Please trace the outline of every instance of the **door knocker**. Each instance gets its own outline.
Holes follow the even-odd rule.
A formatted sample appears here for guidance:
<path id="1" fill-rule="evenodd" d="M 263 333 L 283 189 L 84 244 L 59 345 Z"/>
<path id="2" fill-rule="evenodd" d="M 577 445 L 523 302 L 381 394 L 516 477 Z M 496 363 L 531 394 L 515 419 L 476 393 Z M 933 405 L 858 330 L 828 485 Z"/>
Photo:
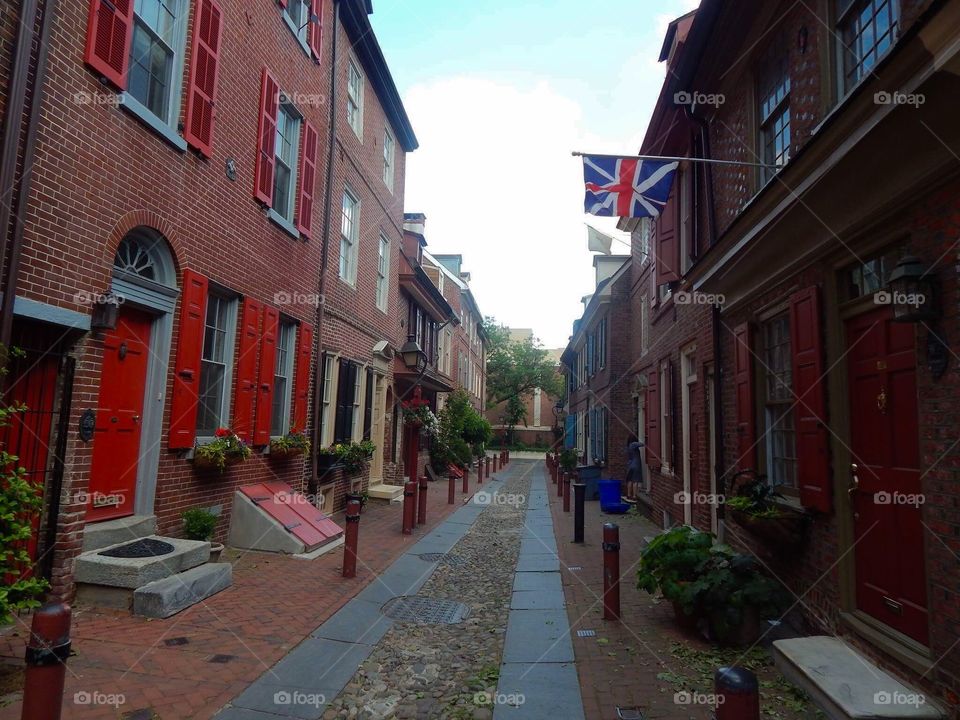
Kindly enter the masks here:
<path id="1" fill-rule="evenodd" d="M 126 342 L 122 342 L 119 347 L 118 355 L 120 360 L 124 360 L 127 354 L 127 346 Z"/>
<path id="2" fill-rule="evenodd" d="M 887 396 L 885 390 L 885 388 L 881 388 L 881 390 L 877 397 L 877 405 L 878 409 L 881 413 L 886 414 L 887 404 Z"/>

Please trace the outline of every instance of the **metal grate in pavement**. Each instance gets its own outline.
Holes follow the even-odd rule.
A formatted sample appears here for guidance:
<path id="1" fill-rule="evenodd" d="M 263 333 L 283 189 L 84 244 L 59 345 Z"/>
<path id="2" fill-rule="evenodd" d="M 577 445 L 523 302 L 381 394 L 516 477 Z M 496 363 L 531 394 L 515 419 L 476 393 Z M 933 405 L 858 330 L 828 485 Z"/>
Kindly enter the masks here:
<path id="1" fill-rule="evenodd" d="M 582 629 L 577 631 L 577 636 L 582 638 L 589 637 L 596 637 L 596 631 L 592 629 Z"/>
<path id="2" fill-rule="evenodd" d="M 423 624 L 458 624 L 468 617 L 470 609 L 467 605 L 453 600 L 427 597 L 418 595 L 396 597 L 389 601 L 382 607 L 381 612 L 392 619 Z"/>
<path id="3" fill-rule="evenodd" d="M 440 564 L 458 567 L 467 564 L 467 560 L 460 556 L 452 553 L 424 553 L 417 555 L 423 560 L 429 562 L 439 562 Z"/>

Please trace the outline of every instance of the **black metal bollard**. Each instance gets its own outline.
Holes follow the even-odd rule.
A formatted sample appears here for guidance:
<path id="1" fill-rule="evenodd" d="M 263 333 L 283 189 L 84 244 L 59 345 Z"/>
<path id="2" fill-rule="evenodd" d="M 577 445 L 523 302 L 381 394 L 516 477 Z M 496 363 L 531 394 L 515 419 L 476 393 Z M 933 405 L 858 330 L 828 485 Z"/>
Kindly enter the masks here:
<path id="1" fill-rule="evenodd" d="M 418 516 L 417 520 L 418 524 L 422 525 L 426 524 L 428 492 L 428 477 L 425 475 L 420 478 L 419 484 L 418 505 Z"/>
<path id="2" fill-rule="evenodd" d="M 716 720 L 759 720 L 760 716 L 759 689 L 757 676 L 752 672 L 743 667 L 720 667 L 715 673 Z"/>
<path id="3" fill-rule="evenodd" d="M 348 501 L 346 509 L 346 521 L 342 577 L 347 578 L 354 578 L 356 573 L 359 527 L 361 508 L 360 500 L 353 499 Z"/>
<path id="4" fill-rule="evenodd" d="M 586 485 L 582 483 L 578 482 L 572 485 L 574 492 L 574 543 L 584 543 L 584 506 Z"/>
<path id="5" fill-rule="evenodd" d="M 409 481 L 404 484 L 402 522 L 402 534 L 411 535 L 415 524 L 417 483 L 413 481 Z"/>

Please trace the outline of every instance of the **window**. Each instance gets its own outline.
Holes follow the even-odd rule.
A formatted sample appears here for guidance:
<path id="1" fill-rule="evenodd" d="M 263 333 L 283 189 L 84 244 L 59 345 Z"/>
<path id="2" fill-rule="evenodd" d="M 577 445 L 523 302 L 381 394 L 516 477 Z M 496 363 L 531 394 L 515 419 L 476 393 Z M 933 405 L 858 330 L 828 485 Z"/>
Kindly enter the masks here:
<path id="1" fill-rule="evenodd" d="M 645 355 L 649 349 L 649 335 L 648 312 L 648 305 L 646 296 L 640 299 L 640 333 L 641 355 Z"/>
<path id="2" fill-rule="evenodd" d="M 332 441 L 332 435 L 329 434 L 333 427 L 333 417 L 334 407 L 333 403 L 334 393 L 334 369 L 336 358 L 324 354 L 323 361 L 322 394 L 321 401 L 322 406 L 320 419 L 321 425 L 321 443 L 326 444 Z"/>
<path id="3" fill-rule="evenodd" d="M 640 218 L 638 229 L 633 233 L 637 244 L 636 251 L 641 263 L 645 263 L 649 258 L 650 254 L 651 224 L 651 218 Z"/>
<path id="4" fill-rule="evenodd" d="M 296 327 L 294 323 L 281 321 L 278 328 L 271 420 L 271 436 L 283 436 L 290 430 L 290 415 L 291 383 L 293 371 L 294 349 L 294 339 L 296 335 Z"/>
<path id="5" fill-rule="evenodd" d="M 441 361 L 442 365 L 441 369 L 445 374 L 449 376 L 452 370 L 452 355 L 453 335 L 452 330 L 446 329 L 444 332 L 444 338 L 441 355 Z"/>
<path id="6" fill-rule="evenodd" d="M 197 436 L 212 437 L 218 428 L 229 426 L 229 391 L 236 322 L 236 300 L 212 293 L 208 295 L 201 360 Z"/>
<path id="7" fill-rule="evenodd" d="M 394 186 L 395 141 L 389 130 L 385 129 L 384 133 L 383 150 L 383 180 L 388 189 L 393 192 Z M 440 289 L 442 293 L 442 284 Z M 442 271 L 440 275 L 442 279 Z"/>
<path id="8" fill-rule="evenodd" d="M 342 210 L 341 237 L 339 269 L 339 277 L 353 286 L 356 282 L 357 248 L 359 227 L 360 202 L 348 189 L 344 191 Z"/>
<path id="9" fill-rule="evenodd" d="M 376 304 L 379 309 L 385 313 L 388 311 L 389 282 L 389 267 L 390 263 L 389 250 L 389 242 L 382 234 L 379 239 L 376 293 Z"/>
<path id="10" fill-rule="evenodd" d="M 764 384 L 764 412 L 763 416 L 766 454 L 766 471 L 771 484 L 795 489 L 797 473 L 796 436 L 794 421 L 794 398 L 792 382 L 790 330 L 788 313 L 784 312 L 770 319 L 761 326 Z"/>
<path id="11" fill-rule="evenodd" d="M 693 211 L 693 190 L 694 170 L 690 164 L 685 164 L 678 176 L 677 182 L 679 183 L 680 193 L 679 209 L 680 213 L 679 222 L 681 274 L 686 274 L 692 265 L 694 256 L 692 215 Z"/>
<path id="12" fill-rule="evenodd" d="M 598 325 L 596 332 L 595 344 L 596 360 L 596 365 L 597 369 L 601 369 L 606 366 L 607 352 L 607 319 L 604 317 Z"/>
<path id="13" fill-rule="evenodd" d="M 286 220 L 293 222 L 294 202 L 301 118 L 292 105 L 286 102 L 281 102 L 278 109 L 275 148 L 275 162 L 273 204 L 273 210 Z"/>
<path id="14" fill-rule="evenodd" d="M 660 368 L 660 411 L 661 427 L 660 436 L 661 440 L 660 455 L 663 472 L 667 473 L 671 472 L 671 461 L 673 454 L 673 424 L 672 419 L 673 397 L 672 367 L 669 362 L 663 362 Z"/>
<path id="15" fill-rule="evenodd" d="M 353 129 L 358 138 L 362 140 L 363 120 L 363 77 L 355 61 L 351 58 L 348 63 L 347 102 L 347 122 Z"/>
<path id="16" fill-rule="evenodd" d="M 309 0 L 288 0 L 287 6 L 284 10 L 284 18 L 291 30 L 300 42 L 301 46 L 309 53 L 309 45 L 308 36 L 311 4 Z"/>
<path id="17" fill-rule="evenodd" d="M 353 441 L 356 437 L 358 422 L 356 417 L 359 413 L 358 408 L 360 402 L 361 368 L 357 363 L 341 359 L 337 387 L 336 416 L 334 425 L 333 442 L 337 443 Z"/>
<path id="18" fill-rule="evenodd" d="M 845 95 L 862 77 L 870 71 L 895 42 L 898 30 L 898 0 L 837 0 L 837 34 L 839 45 L 841 84 L 842 91 Z"/>
<path id="19" fill-rule="evenodd" d="M 761 158 L 764 164 L 772 166 L 783 166 L 790 158 L 790 79 L 787 57 L 779 51 L 779 44 L 773 44 L 778 51 L 768 56 L 763 66 L 763 72 L 758 86 Z M 776 173 L 776 168 L 762 168 L 762 184 L 766 184 Z"/>
<path id="20" fill-rule="evenodd" d="M 364 415 L 363 408 L 363 401 L 364 397 L 363 384 L 365 371 L 357 366 L 353 375 L 352 408 L 352 429 L 351 436 L 354 441 L 358 441 L 362 439 Z"/>
<path id="21" fill-rule="evenodd" d="M 153 115 L 164 125 L 175 128 L 179 118 L 179 109 L 187 19 L 186 4 L 181 0 L 134 0 L 134 22 L 131 46 L 128 81 L 128 94 L 144 109 Z"/>

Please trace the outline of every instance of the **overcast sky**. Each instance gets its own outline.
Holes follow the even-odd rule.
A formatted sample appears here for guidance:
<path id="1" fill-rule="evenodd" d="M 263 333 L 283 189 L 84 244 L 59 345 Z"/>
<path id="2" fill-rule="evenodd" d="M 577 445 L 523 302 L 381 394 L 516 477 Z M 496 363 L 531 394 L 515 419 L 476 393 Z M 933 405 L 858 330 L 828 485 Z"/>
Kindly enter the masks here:
<path id="1" fill-rule="evenodd" d="M 569 152 L 636 153 L 665 74 L 657 60 L 668 21 L 696 6 L 698 0 L 618 0 L 592 5 L 581 0 L 479 0 L 471 3 L 446 0 L 376 0 L 371 19 L 421 144 L 408 158 L 405 211 L 426 213 L 428 250 L 434 253 L 461 253 L 481 311 L 512 327 L 530 327 L 548 348 L 565 346 L 574 320 L 582 313 L 581 297 L 593 291 L 592 253 L 587 251 L 585 221 L 614 234 L 614 221 L 584 215 L 581 161 Z M 614 242 L 614 253 L 628 253 L 628 246 Z"/>

